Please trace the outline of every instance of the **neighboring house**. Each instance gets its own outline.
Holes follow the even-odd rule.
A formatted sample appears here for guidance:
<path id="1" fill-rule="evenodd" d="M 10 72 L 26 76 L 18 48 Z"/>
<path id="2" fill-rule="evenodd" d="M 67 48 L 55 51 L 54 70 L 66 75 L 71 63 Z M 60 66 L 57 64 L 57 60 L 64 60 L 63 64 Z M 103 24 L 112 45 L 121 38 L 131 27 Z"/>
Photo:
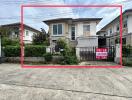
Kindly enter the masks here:
<path id="1" fill-rule="evenodd" d="M 1 32 L 0 34 L 0 61 L 1 59 Z"/>
<path id="2" fill-rule="evenodd" d="M 8 34 L 9 38 L 14 39 L 20 39 L 21 30 L 20 25 L 22 24 L 18 23 L 13 23 L 11 24 L 1 25 L 2 28 L 6 28 L 6 29 L 10 30 Z M 33 34 L 37 34 L 41 32 L 40 31 L 29 26 L 25 24 L 24 25 L 24 34 L 23 32 L 24 36 L 23 39 L 24 43 L 32 43 L 33 39 Z"/>
<path id="3" fill-rule="evenodd" d="M 69 44 L 73 47 L 89 47 L 98 46 L 98 36 L 96 34 L 96 27 L 98 23 L 103 19 L 101 18 L 80 18 L 76 19 L 68 18 L 61 18 L 57 19 L 47 20 L 43 21 L 45 23 L 49 26 L 50 42 L 50 46 L 53 47 L 57 44 L 56 43 L 57 39 L 61 38 L 66 39 Z"/>
<path id="4" fill-rule="evenodd" d="M 116 18 L 105 26 L 98 32 L 96 33 L 100 36 L 99 40 L 101 41 L 105 41 L 107 42 L 102 42 L 101 46 L 102 45 L 111 46 L 111 45 L 115 46 L 115 44 L 119 43 L 120 35 L 120 24 L 119 26 L 120 20 L 119 21 L 120 17 L 119 15 L 117 18 Z M 123 31 L 122 36 L 123 34 L 122 38 L 122 41 L 123 45 L 131 45 L 132 47 L 132 9 L 130 9 L 123 12 Z"/>

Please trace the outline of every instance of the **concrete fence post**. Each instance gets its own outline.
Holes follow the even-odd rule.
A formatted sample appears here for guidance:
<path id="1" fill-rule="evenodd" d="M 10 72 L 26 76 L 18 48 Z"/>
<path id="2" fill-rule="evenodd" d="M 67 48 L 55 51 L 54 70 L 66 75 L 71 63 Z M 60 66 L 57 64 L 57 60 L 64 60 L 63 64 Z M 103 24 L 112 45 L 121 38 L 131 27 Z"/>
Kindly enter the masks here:
<path id="1" fill-rule="evenodd" d="M 116 44 L 115 53 L 115 59 L 114 59 L 116 63 L 118 63 L 119 65 L 121 56 L 120 51 L 120 44 Z"/>
<path id="2" fill-rule="evenodd" d="M 79 61 L 80 59 L 80 48 L 78 47 L 76 47 L 76 56 Z"/>
<path id="3" fill-rule="evenodd" d="M 46 47 L 46 53 L 51 53 L 51 48 L 50 47 Z"/>

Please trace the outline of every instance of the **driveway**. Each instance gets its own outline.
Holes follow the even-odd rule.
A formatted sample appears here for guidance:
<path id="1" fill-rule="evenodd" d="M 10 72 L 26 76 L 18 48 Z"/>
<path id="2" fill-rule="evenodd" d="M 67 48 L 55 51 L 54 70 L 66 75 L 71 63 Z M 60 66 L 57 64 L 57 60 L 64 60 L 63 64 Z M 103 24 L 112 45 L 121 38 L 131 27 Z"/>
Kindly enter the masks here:
<path id="1" fill-rule="evenodd" d="M 0 100 L 132 100 L 132 68 L 111 69 L 93 69 L 95 68 L 89 69 L 54 69 L 56 68 L 50 69 L 51 68 L 45 69 L 22 69 L 19 64 L 0 64 Z"/>

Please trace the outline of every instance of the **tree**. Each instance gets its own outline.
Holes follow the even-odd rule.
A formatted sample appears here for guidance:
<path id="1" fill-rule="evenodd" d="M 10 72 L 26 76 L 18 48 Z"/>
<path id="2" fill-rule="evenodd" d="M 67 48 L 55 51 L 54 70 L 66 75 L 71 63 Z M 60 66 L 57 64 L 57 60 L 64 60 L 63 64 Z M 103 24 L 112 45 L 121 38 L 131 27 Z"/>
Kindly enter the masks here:
<path id="1" fill-rule="evenodd" d="M 49 43 L 48 44 L 49 40 L 48 42 L 48 36 L 43 28 L 41 28 L 41 32 L 37 34 L 34 34 L 33 37 L 33 44 L 38 44 L 36 45 L 40 44 L 43 44 L 48 45 Z"/>
<path id="2" fill-rule="evenodd" d="M 66 64 L 71 65 L 78 64 L 78 60 L 76 56 L 75 50 L 72 49 L 74 48 L 71 48 L 70 44 L 67 43 L 65 39 L 61 39 L 61 38 L 57 40 L 56 45 L 58 49 L 62 49 L 64 50 L 59 52 L 62 54 L 63 58 L 61 62 L 59 63 L 63 64 Z"/>
<path id="3" fill-rule="evenodd" d="M 10 28 L 4 27 L 0 27 L 0 32 L 2 37 L 8 37 L 10 32 L 13 30 Z"/>
<path id="4" fill-rule="evenodd" d="M 17 39 L 13 39 L 9 38 L 10 33 L 15 29 L 8 27 L 0 27 L 1 39 L 2 42 L 1 43 L 2 46 L 11 45 L 19 45 L 19 40 Z"/>

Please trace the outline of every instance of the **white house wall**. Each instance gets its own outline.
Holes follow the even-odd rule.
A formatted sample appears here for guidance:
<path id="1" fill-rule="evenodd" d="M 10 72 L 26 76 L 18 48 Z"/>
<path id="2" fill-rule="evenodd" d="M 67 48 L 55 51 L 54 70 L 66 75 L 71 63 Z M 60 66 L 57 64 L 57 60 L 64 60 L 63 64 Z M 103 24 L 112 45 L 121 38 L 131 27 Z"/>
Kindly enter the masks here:
<path id="1" fill-rule="evenodd" d="M 83 25 L 84 23 L 81 22 L 77 23 L 77 24 L 76 28 L 77 26 L 76 37 L 82 37 L 83 35 Z M 96 36 L 96 22 L 91 22 L 87 24 L 91 24 L 90 25 L 90 36 Z M 88 23 L 85 23 L 86 24 Z"/>
<path id="2" fill-rule="evenodd" d="M 132 33 L 132 15 L 130 16 L 128 16 L 128 22 L 127 20 L 128 24 L 128 33 Z"/>
<path id="3" fill-rule="evenodd" d="M 91 22 L 90 25 L 90 36 L 96 36 L 96 22 Z"/>
<path id="4" fill-rule="evenodd" d="M 77 26 L 77 38 L 78 36 L 77 40 L 78 42 L 77 47 L 93 47 L 98 46 L 98 37 L 96 35 L 96 24 L 97 26 L 96 22 L 91 22 L 89 23 L 84 23 L 85 24 L 90 24 L 90 36 L 88 37 L 84 37 L 83 34 L 83 23 L 80 23 L 77 24 L 78 28 Z"/>
<path id="5" fill-rule="evenodd" d="M 83 24 L 84 23 L 80 22 L 78 23 L 77 24 L 77 28 L 75 29 L 77 29 L 76 33 L 76 37 L 82 37 L 83 35 Z"/>
<path id="6" fill-rule="evenodd" d="M 25 43 L 31 43 L 33 40 L 33 34 L 38 34 L 34 32 L 26 29 L 24 31 L 24 39 L 23 39 Z M 26 31 L 28 31 L 28 36 L 26 35 Z"/>

